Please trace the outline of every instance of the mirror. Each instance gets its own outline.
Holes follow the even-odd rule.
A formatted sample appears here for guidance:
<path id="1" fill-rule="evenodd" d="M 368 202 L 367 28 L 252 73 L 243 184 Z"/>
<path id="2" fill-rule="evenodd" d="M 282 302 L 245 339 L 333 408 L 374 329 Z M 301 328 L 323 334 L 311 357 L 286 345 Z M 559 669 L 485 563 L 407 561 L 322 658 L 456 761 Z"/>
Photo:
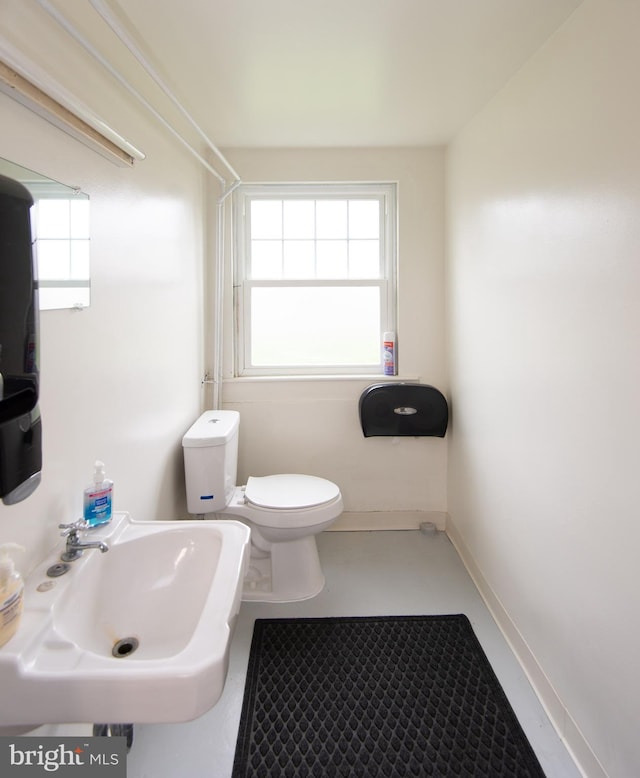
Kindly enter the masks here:
<path id="1" fill-rule="evenodd" d="M 37 407 L 39 386 L 38 355 L 38 292 L 32 244 L 31 211 L 34 200 L 26 187 L 14 179 L 0 175 L 0 496 L 6 504 L 13 504 L 27 497 L 38 486 L 42 461 L 40 415 Z"/>
<path id="2" fill-rule="evenodd" d="M 0 174 L 20 182 L 27 188 L 33 198 L 32 225 L 38 269 L 39 305 L 40 310 L 69 308 L 82 309 L 90 305 L 89 218 L 89 197 L 78 189 L 67 186 L 7 160 L 0 159 Z"/>

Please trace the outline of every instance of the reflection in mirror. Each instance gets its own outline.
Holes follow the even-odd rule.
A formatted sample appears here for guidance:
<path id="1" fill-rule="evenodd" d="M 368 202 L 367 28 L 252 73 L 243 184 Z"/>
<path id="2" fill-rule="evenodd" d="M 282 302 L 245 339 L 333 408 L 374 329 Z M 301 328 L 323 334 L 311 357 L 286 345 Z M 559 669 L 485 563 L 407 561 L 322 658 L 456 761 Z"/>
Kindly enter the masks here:
<path id="1" fill-rule="evenodd" d="M 32 219 L 39 278 L 39 302 L 40 310 L 87 307 L 90 302 L 89 221 L 89 197 L 79 190 L 59 183 L 9 161 L 0 159 L 0 174 L 21 182 L 30 192 L 34 200 Z"/>

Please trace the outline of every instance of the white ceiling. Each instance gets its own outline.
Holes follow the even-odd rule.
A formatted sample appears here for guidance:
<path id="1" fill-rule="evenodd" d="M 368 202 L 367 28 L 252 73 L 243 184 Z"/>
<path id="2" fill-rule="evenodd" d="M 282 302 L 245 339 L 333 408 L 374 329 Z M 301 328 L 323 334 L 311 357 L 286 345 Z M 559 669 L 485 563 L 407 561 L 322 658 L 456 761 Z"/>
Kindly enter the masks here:
<path id="1" fill-rule="evenodd" d="M 219 147 L 413 146 L 446 143 L 505 84 L 578 6 L 581 0 L 107 0 L 103 3 L 116 13 L 200 125 Z M 81 15 L 75 0 L 59 0 L 57 5 L 101 45 L 132 80 L 140 79 L 135 63 L 120 44 L 106 41 L 113 34 L 87 2 Z"/>

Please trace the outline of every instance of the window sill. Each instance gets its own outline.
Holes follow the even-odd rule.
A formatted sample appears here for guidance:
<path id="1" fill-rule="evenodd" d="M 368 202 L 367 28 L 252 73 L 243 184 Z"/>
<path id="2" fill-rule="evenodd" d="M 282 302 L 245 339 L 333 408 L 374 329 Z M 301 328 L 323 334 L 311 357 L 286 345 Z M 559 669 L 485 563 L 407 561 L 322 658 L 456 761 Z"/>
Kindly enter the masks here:
<path id="1" fill-rule="evenodd" d="M 231 377 L 223 379 L 223 384 L 246 383 L 261 383 L 301 382 L 334 381 L 342 382 L 346 381 L 378 383 L 397 382 L 419 382 L 420 378 L 415 376 L 390 376 L 378 374 L 338 375 L 289 375 L 267 376 L 251 376 Z"/>

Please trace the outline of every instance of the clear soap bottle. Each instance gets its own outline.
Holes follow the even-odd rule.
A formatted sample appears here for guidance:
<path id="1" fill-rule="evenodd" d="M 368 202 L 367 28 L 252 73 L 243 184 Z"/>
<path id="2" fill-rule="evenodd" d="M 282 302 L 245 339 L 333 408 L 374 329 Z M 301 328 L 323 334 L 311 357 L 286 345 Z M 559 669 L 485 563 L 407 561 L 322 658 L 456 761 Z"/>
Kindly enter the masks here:
<path id="1" fill-rule="evenodd" d="M 90 528 L 96 527 L 108 523 L 112 518 L 113 481 L 105 477 L 105 466 L 103 462 L 95 461 L 93 481 L 84 491 L 83 504 L 83 518 Z"/>

